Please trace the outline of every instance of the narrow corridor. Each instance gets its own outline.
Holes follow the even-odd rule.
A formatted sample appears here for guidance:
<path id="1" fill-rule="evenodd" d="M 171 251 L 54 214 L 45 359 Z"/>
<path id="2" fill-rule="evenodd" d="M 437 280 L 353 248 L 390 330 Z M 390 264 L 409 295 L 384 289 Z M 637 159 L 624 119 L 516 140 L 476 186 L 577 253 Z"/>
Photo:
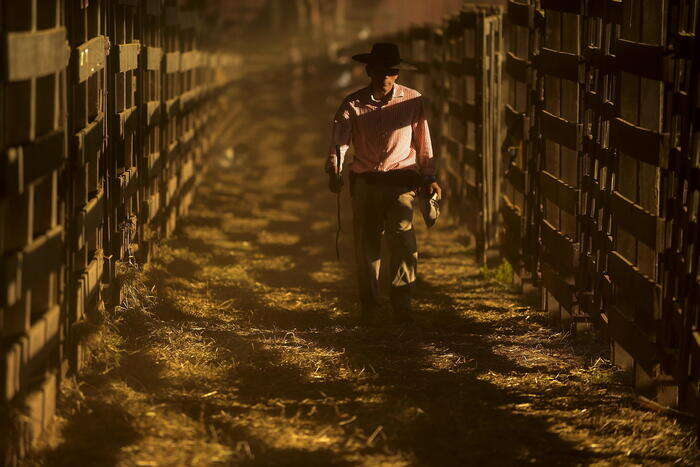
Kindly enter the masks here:
<path id="1" fill-rule="evenodd" d="M 233 152 L 224 152 L 198 190 L 190 215 L 182 220 L 175 235 L 158 248 L 150 265 L 127 273 L 124 305 L 108 316 L 98 336 L 107 343 L 79 383 L 65 385 L 57 443 L 41 452 L 39 460 L 54 465 L 421 465 L 625 463 L 693 463 L 692 428 L 640 406 L 618 372 L 605 361 L 603 349 L 585 337 L 573 338 L 548 327 L 545 316 L 473 263 L 466 234 L 443 219 L 428 233 L 418 215 L 420 273 L 416 325 L 363 327 L 357 324 L 348 205 L 345 200 L 340 264 L 335 258 L 335 198 L 328 192 L 322 167 L 328 134 L 328 121 L 342 94 L 329 92 L 315 76 L 303 94 L 291 97 L 277 75 L 271 73 L 242 84 L 239 125 L 229 131 Z"/>

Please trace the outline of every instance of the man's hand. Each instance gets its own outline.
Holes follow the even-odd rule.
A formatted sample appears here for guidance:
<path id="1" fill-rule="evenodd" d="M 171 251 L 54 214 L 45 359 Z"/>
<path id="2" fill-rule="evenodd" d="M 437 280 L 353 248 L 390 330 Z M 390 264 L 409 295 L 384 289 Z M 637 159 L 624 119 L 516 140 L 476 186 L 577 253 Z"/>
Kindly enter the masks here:
<path id="1" fill-rule="evenodd" d="M 442 198 L 442 190 L 438 183 L 437 182 L 433 182 L 424 187 L 424 192 L 427 197 L 429 197 L 433 195 L 433 193 L 437 193 L 437 198 L 440 199 Z"/>
<path id="2" fill-rule="evenodd" d="M 342 179 L 342 175 L 332 171 L 328 172 L 329 182 L 329 188 L 331 192 L 335 194 L 339 193 L 342 189 L 343 183 Z"/>

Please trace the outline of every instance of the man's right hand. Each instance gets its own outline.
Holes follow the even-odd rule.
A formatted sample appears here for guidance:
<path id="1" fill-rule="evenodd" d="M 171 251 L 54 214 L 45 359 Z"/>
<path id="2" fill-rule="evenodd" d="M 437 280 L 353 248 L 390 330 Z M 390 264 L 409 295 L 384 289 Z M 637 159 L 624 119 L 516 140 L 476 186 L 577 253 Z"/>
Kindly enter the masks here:
<path id="1" fill-rule="evenodd" d="M 342 175 L 334 172 L 328 172 L 329 182 L 329 188 L 331 192 L 335 194 L 339 193 L 342 189 L 343 183 L 342 179 Z"/>

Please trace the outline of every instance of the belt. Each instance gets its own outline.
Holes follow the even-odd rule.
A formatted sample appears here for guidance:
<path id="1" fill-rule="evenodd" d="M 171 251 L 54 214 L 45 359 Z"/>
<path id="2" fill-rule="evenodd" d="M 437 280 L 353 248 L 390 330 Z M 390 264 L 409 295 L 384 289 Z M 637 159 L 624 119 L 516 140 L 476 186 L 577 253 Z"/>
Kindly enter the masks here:
<path id="1" fill-rule="evenodd" d="M 355 179 L 362 179 L 368 184 L 372 185 L 376 184 L 402 186 L 417 187 L 421 185 L 421 176 L 417 171 L 410 169 L 398 169 L 384 172 L 365 172 L 359 173 L 351 172 L 351 182 Z"/>

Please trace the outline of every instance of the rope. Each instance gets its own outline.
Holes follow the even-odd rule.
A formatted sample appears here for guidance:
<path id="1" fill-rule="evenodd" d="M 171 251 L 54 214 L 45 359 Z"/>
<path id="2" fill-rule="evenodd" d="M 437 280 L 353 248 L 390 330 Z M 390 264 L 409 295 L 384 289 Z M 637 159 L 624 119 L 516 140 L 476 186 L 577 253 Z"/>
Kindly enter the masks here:
<path id="1" fill-rule="evenodd" d="M 339 244 L 341 231 L 341 195 L 338 191 L 337 198 L 337 220 L 336 243 L 336 255 L 339 262 L 340 260 L 340 248 Z"/>
<path id="2" fill-rule="evenodd" d="M 337 195 L 337 221 L 336 240 L 335 244 L 336 248 L 336 256 L 338 261 L 340 261 L 340 246 L 341 222 L 341 181 L 342 179 L 340 163 L 341 165 L 341 157 L 340 146 L 336 144 L 335 148 L 336 152 L 336 164 L 337 180 L 339 188 Z"/>

